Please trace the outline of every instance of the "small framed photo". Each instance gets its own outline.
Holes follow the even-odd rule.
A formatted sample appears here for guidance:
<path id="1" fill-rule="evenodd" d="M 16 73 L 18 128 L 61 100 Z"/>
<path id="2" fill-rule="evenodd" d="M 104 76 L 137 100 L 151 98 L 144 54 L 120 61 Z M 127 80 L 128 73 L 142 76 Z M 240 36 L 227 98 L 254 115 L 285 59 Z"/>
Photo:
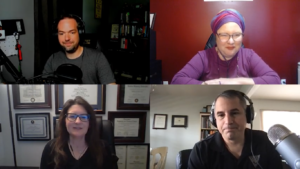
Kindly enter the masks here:
<path id="1" fill-rule="evenodd" d="M 47 141 L 51 139 L 50 119 L 50 113 L 16 113 L 15 116 L 16 121 L 17 137 L 18 141 Z"/>
<path id="2" fill-rule="evenodd" d="M 172 115 L 172 127 L 187 127 L 188 117 L 189 116 L 177 115 Z"/>
<path id="3" fill-rule="evenodd" d="M 206 112 L 210 113 L 211 111 L 212 105 L 207 105 L 206 108 Z"/>
<path id="4" fill-rule="evenodd" d="M 156 16 L 156 13 L 150 13 L 150 28 L 153 29 L 154 27 L 155 20 Z"/>
<path id="5" fill-rule="evenodd" d="M 64 104 L 70 99 L 74 99 L 76 96 L 80 96 L 88 102 L 93 108 L 95 113 L 98 114 L 105 114 L 105 108 L 106 90 L 105 85 L 56 85 L 55 90 L 56 110 L 56 114 L 60 113 L 62 109 Z"/>
<path id="6" fill-rule="evenodd" d="M 12 85 L 13 98 L 14 108 L 17 109 L 45 109 L 50 108 L 52 107 L 51 96 L 51 85 Z"/>
<path id="7" fill-rule="evenodd" d="M 169 115 L 165 114 L 154 114 L 153 123 L 153 129 L 166 129 L 167 127 L 167 116 Z"/>
<path id="8" fill-rule="evenodd" d="M 108 120 L 109 120 L 113 123 L 114 129 L 114 135 L 115 141 L 116 143 L 129 142 L 144 142 L 145 140 L 146 120 L 146 118 L 147 112 L 114 112 L 110 111 L 109 113 L 108 111 Z"/>

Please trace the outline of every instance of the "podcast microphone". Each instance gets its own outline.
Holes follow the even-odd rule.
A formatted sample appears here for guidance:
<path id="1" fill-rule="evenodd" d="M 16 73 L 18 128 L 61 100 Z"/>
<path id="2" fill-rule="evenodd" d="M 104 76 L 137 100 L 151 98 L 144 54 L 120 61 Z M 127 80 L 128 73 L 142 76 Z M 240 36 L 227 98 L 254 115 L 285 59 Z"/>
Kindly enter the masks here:
<path id="1" fill-rule="evenodd" d="M 81 70 L 78 66 L 71 64 L 67 63 L 59 66 L 54 73 L 54 77 L 55 75 L 58 79 L 60 81 L 64 83 L 82 84 L 82 78 L 83 74 Z"/>
<path id="2" fill-rule="evenodd" d="M 268 137 L 279 153 L 286 161 L 289 166 L 294 169 L 300 169 L 300 140 L 297 136 L 284 126 L 279 124 L 276 124 L 271 127 L 270 128 L 268 132 Z"/>
<path id="3" fill-rule="evenodd" d="M 30 79 L 29 78 L 29 83 L 32 84 L 82 84 L 82 77 L 83 75 L 81 70 L 78 66 L 71 64 L 66 63 L 68 64 L 63 64 L 58 67 L 55 72 L 45 73 L 34 77 Z M 45 78 L 46 75 L 51 75 L 46 77 Z"/>

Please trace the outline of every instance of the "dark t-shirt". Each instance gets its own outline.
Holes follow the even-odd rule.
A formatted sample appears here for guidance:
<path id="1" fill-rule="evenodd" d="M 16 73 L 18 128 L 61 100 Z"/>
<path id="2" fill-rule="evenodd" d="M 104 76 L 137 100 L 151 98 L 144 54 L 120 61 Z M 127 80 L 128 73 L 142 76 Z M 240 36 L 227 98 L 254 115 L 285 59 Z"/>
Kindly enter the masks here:
<path id="1" fill-rule="evenodd" d="M 65 53 L 61 51 L 58 52 L 51 55 L 47 61 L 43 71 L 43 74 L 47 73 L 51 73 L 57 70 L 58 67 L 63 64 L 68 63 L 78 66 L 81 70 L 83 74 L 82 81 L 83 84 L 105 84 L 114 83 L 115 81 L 111 68 L 108 62 L 103 53 L 94 49 L 83 47 L 83 50 L 82 55 L 75 59 L 68 59 Z"/>
<path id="2" fill-rule="evenodd" d="M 255 161 L 252 155 L 250 147 L 251 147 L 251 134 L 250 129 L 245 129 L 245 141 L 241 156 L 237 159 L 236 157 L 231 154 L 225 146 L 225 143 L 220 133 L 218 132 L 212 135 L 200 142 L 196 143 L 190 155 L 188 165 L 188 169 L 258 169 L 260 168 L 257 164 L 255 168 Z M 253 130 L 253 141 L 252 145 L 255 158 L 258 158 L 258 162 L 263 169 L 283 169 L 282 164 L 281 157 L 267 137 L 267 133 L 263 132 L 264 131 Z"/>
<path id="3" fill-rule="evenodd" d="M 64 149 L 64 150 L 67 156 L 67 158 L 66 165 L 61 169 L 96 169 L 96 162 L 92 156 L 89 147 L 80 159 L 76 160 L 72 155 L 67 145 Z M 40 169 L 54 169 L 55 167 L 54 161 L 54 157 L 51 153 L 52 149 L 52 144 L 57 139 L 52 139 L 54 140 L 49 141 L 44 148 L 40 164 Z M 111 153 L 109 149 L 109 146 L 103 142 L 98 144 L 103 144 L 106 151 L 107 152 L 103 152 L 104 159 L 103 160 L 103 165 L 102 169 L 112 169 L 112 160 L 110 156 Z"/>

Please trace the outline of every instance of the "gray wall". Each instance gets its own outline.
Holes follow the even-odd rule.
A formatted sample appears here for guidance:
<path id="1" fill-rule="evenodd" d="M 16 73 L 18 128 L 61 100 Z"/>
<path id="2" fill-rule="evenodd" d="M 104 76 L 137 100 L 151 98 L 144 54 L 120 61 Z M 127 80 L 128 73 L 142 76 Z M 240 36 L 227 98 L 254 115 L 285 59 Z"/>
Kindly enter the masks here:
<path id="1" fill-rule="evenodd" d="M 13 119 L 14 137 L 14 141 L 16 149 L 16 157 L 18 166 L 24 166 L 39 167 L 42 153 L 43 149 L 47 142 L 48 141 L 18 141 L 16 132 L 15 115 L 17 113 L 29 113 L 50 112 L 51 134 L 53 139 L 53 116 L 56 116 L 55 111 L 55 96 L 54 85 L 51 86 L 52 109 L 14 109 L 13 106 L 12 89 L 11 85 L 9 85 L 11 97 L 12 115 Z M 2 132 L 0 132 L 0 166 L 13 166 L 13 155 L 12 142 L 9 122 L 8 105 L 7 89 L 6 85 L 0 85 L 0 109 L 1 107 L 0 116 L 0 122 L 2 126 Z M 117 97 L 118 85 L 106 85 L 106 109 L 105 115 L 101 115 L 103 120 L 108 118 L 108 111 L 117 111 L 116 107 L 117 103 Z M 149 115 L 149 111 L 147 111 L 145 143 L 150 143 Z"/>
<path id="2" fill-rule="evenodd" d="M 22 47 L 21 49 L 23 58 L 22 65 L 23 76 L 27 78 L 29 78 L 34 76 L 34 44 L 34 0 L 0 0 L 0 20 L 3 19 L 23 19 L 26 34 L 20 36 L 20 43 Z M 18 60 L 18 56 L 16 55 L 8 58 L 12 61 L 16 68 L 18 68 L 19 61 Z M 4 69 L 4 76 L 6 80 L 13 81 L 15 81 L 14 80 L 10 74 L 8 73 L 6 69 Z"/>

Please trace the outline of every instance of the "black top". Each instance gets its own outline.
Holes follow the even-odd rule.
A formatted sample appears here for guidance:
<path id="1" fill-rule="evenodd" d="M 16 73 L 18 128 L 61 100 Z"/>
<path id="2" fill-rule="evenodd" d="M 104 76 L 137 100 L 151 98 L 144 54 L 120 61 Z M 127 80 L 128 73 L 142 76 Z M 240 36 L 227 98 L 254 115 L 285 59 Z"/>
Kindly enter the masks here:
<path id="1" fill-rule="evenodd" d="M 189 169 L 259 169 L 260 167 L 254 162 L 251 161 L 254 160 L 251 151 L 251 130 L 246 128 L 245 133 L 245 140 L 243 149 L 241 155 L 238 159 L 229 152 L 225 145 L 225 143 L 220 133 L 218 132 L 195 144 L 195 145 L 190 155 L 188 166 Z M 253 149 L 253 153 L 256 158 L 259 158 L 258 162 L 263 169 L 283 169 L 282 164 L 281 157 L 267 137 L 267 133 L 263 132 L 264 131 L 253 130 L 253 144 L 252 142 Z"/>
<path id="2" fill-rule="evenodd" d="M 64 149 L 68 159 L 66 162 L 66 165 L 62 168 L 65 169 L 96 169 L 96 161 L 92 157 L 89 147 L 79 160 L 76 160 L 72 155 L 70 151 L 68 146 L 67 145 Z M 54 158 L 51 154 L 52 149 L 51 144 L 56 140 L 54 139 L 47 143 L 43 151 L 40 165 L 40 169 L 54 169 L 55 165 L 54 162 Z M 104 156 L 102 169 L 109 169 L 113 168 L 112 165 L 112 160 L 110 155 L 111 153 L 108 145 L 104 143 L 103 142 L 104 148 L 107 151 L 102 155 Z M 103 143 L 98 143 L 101 144 Z"/>

